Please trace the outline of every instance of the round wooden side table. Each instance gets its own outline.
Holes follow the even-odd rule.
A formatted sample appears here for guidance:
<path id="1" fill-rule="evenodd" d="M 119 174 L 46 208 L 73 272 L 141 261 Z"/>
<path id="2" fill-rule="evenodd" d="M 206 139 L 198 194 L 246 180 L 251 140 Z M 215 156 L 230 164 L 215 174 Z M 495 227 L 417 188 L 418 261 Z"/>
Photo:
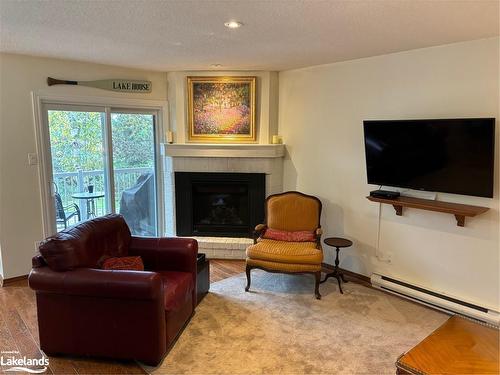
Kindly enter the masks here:
<path id="1" fill-rule="evenodd" d="M 335 264 L 333 272 L 327 274 L 324 279 L 319 283 L 324 283 L 329 277 L 333 277 L 337 279 L 339 287 L 340 293 L 343 294 L 341 283 L 342 280 L 345 284 L 347 282 L 339 268 L 339 254 L 340 248 L 344 248 L 352 246 L 353 242 L 345 238 L 335 237 L 329 237 L 324 240 L 324 243 L 329 246 L 336 248 L 336 255 Z"/>

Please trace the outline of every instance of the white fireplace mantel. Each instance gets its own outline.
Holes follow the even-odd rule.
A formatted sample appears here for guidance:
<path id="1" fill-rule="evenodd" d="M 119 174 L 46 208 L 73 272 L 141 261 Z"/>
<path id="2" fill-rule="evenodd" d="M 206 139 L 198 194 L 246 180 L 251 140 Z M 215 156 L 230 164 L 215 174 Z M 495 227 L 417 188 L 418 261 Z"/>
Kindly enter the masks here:
<path id="1" fill-rule="evenodd" d="M 184 172 L 233 173 L 260 173 L 265 174 L 265 186 L 266 196 L 277 193 L 282 192 L 283 180 L 283 158 L 285 154 L 285 145 L 281 144 L 214 144 L 182 143 L 166 144 L 161 145 L 164 166 L 166 221 L 167 235 L 171 236 L 175 235 L 176 220 L 175 215 L 175 172 Z M 252 243 L 252 239 L 244 238 L 235 239 L 227 238 L 200 237 L 198 241 L 199 251 L 205 253 L 208 258 L 216 258 L 245 259 L 245 248 Z"/>
<path id="2" fill-rule="evenodd" d="M 172 144 L 164 143 L 162 146 L 163 155 L 171 157 L 191 157 L 244 158 L 280 158 L 284 156 L 285 150 L 285 145 L 281 144 L 193 144 Z"/>

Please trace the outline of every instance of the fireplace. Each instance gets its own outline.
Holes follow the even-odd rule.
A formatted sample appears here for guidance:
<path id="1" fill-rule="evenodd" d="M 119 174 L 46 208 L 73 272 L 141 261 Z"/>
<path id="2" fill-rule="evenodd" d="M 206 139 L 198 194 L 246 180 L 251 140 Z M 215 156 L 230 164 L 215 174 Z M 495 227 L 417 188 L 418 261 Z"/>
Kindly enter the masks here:
<path id="1" fill-rule="evenodd" d="M 265 173 L 212 173 L 190 172 L 175 172 L 176 231 L 178 236 L 210 236 L 233 237 L 251 237 L 255 225 L 263 222 L 264 214 L 265 186 Z"/>

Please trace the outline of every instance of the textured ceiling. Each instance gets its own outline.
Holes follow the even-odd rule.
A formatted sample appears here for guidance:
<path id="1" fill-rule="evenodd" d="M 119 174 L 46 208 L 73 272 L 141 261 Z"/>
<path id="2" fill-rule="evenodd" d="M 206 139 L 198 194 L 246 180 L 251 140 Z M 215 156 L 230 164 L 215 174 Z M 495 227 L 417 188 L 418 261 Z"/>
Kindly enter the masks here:
<path id="1" fill-rule="evenodd" d="M 85 1 L 53 0 L 39 1 L 0 0 L 0 51 L 61 58 L 165 71 L 178 70 L 200 70 L 213 69 L 210 64 L 222 64 L 221 70 L 283 70 L 346 60 L 499 35 L 499 1 L 493 0 L 349 0 L 303 1 L 285 0 L 259 1 L 209 0 L 159 1 L 155 0 Z M 231 30 L 224 27 L 224 22 L 235 19 L 244 23 L 243 28 Z"/>

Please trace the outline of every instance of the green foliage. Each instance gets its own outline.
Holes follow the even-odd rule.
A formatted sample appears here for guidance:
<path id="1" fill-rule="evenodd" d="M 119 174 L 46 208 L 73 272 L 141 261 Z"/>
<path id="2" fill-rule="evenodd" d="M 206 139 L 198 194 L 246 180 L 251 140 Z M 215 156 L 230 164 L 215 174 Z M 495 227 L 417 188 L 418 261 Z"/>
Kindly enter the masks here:
<path id="1" fill-rule="evenodd" d="M 93 112 L 48 111 L 50 136 L 53 169 L 54 173 L 69 172 L 77 171 L 79 169 L 85 169 L 90 170 L 103 169 L 104 162 L 103 158 L 102 123 L 104 120 L 104 113 Z"/>
<path id="2" fill-rule="evenodd" d="M 114 168 L 148 167 L 154 167 L 154 139 L 153 116 L 141 114 L 128 114 L 112 113 L 112 120 L 113 158 Z"/>
<path id="3" fill-rule="evenodd" d="M 80 170 L 104 170 L 104 130 L 105 114 L 100 112 L 53 111 L 48 111 L 53 169 L 54 173 L 73 172 Z M 112 120 L 113 160 L 115 168 L 154 167 L 154 136 L 152 115 L 112 113 Z"/>

